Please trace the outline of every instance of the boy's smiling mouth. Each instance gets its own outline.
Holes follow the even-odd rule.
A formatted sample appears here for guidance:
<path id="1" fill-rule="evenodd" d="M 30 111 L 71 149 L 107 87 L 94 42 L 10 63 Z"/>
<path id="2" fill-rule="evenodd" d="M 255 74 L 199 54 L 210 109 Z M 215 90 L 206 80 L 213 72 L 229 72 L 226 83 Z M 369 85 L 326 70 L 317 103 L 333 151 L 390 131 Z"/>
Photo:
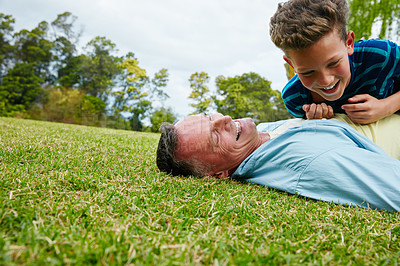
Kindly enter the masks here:
<path id="1" fill-rule="evenodd" d="M 335 94 L 338 90 L 339 86 L 339 82 L 338 80 L 335 84 L 329 87 L 321 88 L 319 89 L 321 90 L 323 94 L 330 94 L 328 95 Z"/>

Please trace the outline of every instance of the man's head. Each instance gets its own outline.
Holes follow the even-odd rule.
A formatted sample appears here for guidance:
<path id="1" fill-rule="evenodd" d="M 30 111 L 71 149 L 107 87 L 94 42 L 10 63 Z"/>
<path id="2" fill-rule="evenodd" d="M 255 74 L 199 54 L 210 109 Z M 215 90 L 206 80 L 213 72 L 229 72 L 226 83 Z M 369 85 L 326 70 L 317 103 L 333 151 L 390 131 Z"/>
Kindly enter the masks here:
<path id="1" fill-rule="evenodd" d="M 349 11 L 345 0 L 289 0 L 289 1 L 279 5 L 277 13 L 271 19 L 271 37 L 275 44 L 285 52 L 284 59 L 287 63 L 293 67 L 303 85 L 312 92 L 314 100 L 318 102 L 325 101 L 334 101 L 340 98 L 343 94 L 351 79 L 351 74 L 348 56 L 353 53 L 354 43 L 355 38 L 353 32 L 346 33 L 346 27 Z"/>
<path id="2" fill-rule="evenodd" d="M 203 176 L 208 175 L 222 177 L 228 177 L 237 167 L 242 161 L 264 142 L 268 140 L 268 134 L 258 132 L 253 121 L 249 118 L 234 120 L 230 117 L 219 114 L 209 116 L 201 115 L 188 116 L 174 125 L 169 124 L 162 127 L 162 133 L 157 152 L 157 166 L 162 171 L 169 172 L 175 175 L 192 175 Z"/>

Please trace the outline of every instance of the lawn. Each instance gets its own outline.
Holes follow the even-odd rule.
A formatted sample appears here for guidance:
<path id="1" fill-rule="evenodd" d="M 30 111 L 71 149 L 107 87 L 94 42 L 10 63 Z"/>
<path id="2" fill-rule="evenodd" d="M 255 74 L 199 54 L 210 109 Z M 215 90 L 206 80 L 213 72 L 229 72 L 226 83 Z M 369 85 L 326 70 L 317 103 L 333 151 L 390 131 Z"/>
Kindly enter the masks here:
<path id="1" fill-rule="evenodd" d="M 207 178 L 180 178 L 158 172 L 155 163 L 155 154 L 159 134 L 152 134 L 0 117 L 0 264 L 52 264 L 181 265 L 204 264 L 226 265 L 269 264 L 381 264 L 397 265 L 400 261 L 400 213 L 391 213 L 319 202 L 280 192 L 253 184 Z"/>

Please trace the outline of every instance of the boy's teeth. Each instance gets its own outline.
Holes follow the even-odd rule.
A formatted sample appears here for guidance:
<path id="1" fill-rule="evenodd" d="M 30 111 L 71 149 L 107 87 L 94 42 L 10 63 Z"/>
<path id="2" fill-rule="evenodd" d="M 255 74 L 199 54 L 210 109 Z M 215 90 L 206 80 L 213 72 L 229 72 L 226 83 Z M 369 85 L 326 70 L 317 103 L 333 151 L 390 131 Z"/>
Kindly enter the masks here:
<path id="1" fill-rule="evenodd" d="M 336 84 L 332 85 L 331 87 L 323 88 L 323 90 L 330 90 L 334 88 Z"/>

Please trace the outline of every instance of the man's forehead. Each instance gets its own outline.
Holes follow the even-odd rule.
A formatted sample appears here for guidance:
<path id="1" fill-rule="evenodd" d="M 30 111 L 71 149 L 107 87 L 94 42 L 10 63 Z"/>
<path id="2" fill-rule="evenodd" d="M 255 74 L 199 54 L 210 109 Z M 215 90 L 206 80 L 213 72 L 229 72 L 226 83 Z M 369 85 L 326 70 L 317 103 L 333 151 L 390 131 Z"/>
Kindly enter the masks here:
<path id="1" fill-rule="evenodd" d="M 176 156 L 178 160 L 191 157 L 196 154 L 198 155 L 203 152 L 210 153 L 210 147 L 209 136 L 210 132 L 209 123 L 209 119 L 203 115 L 196 115 L 185 118 L 181 120 L 175 124 L 175 129 L 177 130 L 179 139 L 177 147 L 177 151 Z"/>
<path id="2" fill-rule="evenodd" d="M 183 118 L 183 119 L 176 123 L 175 127 L 179 134 L 203 134 L 209 131 L 209 126 L 207 122 L 209 120 L 202 114 L 198 114 L 200 115 L 195 115 Z"/>

